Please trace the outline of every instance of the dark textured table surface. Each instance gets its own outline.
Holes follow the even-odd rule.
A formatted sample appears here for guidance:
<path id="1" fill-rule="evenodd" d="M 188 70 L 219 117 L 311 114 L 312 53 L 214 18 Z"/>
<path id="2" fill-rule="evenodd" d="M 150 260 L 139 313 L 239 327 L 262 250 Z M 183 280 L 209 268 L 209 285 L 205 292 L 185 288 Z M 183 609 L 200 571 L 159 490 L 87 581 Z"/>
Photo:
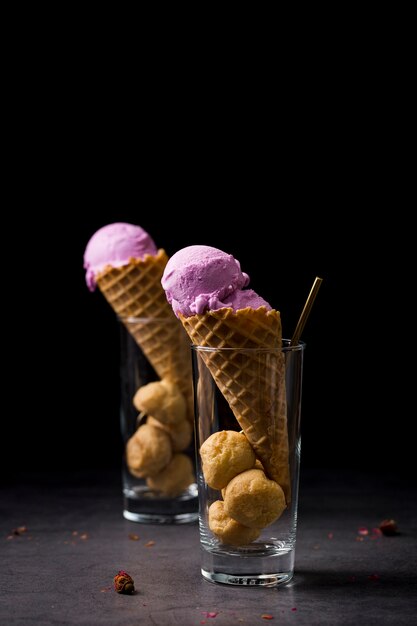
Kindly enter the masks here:
<path id="1" fill-rule="evenodd" d="M 40 476 L 2 486 L 0 506 L 0 624 L 36 624 L 183 625 L 284 624 L 305 625 L 350 624 L 354 625 L 417 624 L 417 512 L 416 493 L 411 482 L 403 478 L 354 473 L 304 471 L 301 482 L 295 577 L 290 585 L 277 589 L 233 588 L 208 583 L 200 576 L 198 526 L 162 526 L 134 524 L 123 519 L 121 513 L 121 490 L 117 474 L 61 476 L 50 479 Z M 135 580 L 137 592 L 132 596 L 119 595 L 113 591 L 113 576 L 121 569 L 128 571 Z M 387 516 L 398 520 L 400 534 L 394 537 L 381 536 L 373 530 Z M 14 535 L 13 530 L 23 526 L 27 528 Z"/>

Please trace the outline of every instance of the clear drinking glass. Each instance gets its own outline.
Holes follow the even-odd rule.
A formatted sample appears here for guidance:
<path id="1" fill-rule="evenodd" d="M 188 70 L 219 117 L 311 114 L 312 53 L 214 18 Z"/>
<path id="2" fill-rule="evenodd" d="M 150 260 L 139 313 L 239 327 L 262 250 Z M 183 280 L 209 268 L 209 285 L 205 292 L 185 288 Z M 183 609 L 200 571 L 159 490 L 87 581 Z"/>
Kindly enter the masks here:
<path id="1" fill-rule="evenodd" d="M 300 453 L 300 425 L 304 343 L 292 346 L 288 340 L 283 340 L 282 349 L 257 349 L 211 348 L 192 346 L 195 411 L 201 564 L 202 576 L 209 581 L 233 585 L 272 586 L 288 583 L 293 578 L 295 553 Z M 248 441 L 256 454 L 256 465 L 247 448 Z M 269 480 L 272 471 L 275 481 Z"/>
<path id="2" fill-rule="evenodd" d="M 176 318 L 166 319 L 120 318 L 121 340 L 121 429 L 124 448 L 122 476 L 123 484 L 123 515 L 127 520 L 145 523 L 176 524 L 192 522 L 198 519 L 198 504 L 195 465 L 195 453 L 193 427 L 192 386 L 191 363 L 188 341 L 184 337 L 184 330 Z"/>

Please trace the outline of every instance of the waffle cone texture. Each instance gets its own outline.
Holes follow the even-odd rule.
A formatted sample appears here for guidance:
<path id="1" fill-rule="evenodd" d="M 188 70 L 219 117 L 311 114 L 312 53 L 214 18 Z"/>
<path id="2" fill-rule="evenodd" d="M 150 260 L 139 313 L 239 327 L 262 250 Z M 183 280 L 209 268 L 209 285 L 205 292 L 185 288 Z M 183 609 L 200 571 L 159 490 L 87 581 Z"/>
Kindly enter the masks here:
<path id="1" fill-rule="evenodd" d="M 129 263 L 121 267 L 107 266 L 96 278 L 97 285 L 106 299 L 138 344 L 160 378 L 169 380 L 177 385 L 188 401 L 190 420 L 192 416 L 192 373 L 188 339 L 167 300 L 160 281 L 168 259 L 164 250 L 159 250 L 156 256 L 145 255 L 144 259 L 130 259 Z"/>
<path id="2" fill-rule="evenodd" d="M 288 504 L 291 496 L 290 489 L 289 453 L 285 383 L 285 367 L 283 355 L 281 350 L 282 342 L 281 322 L 279 312 L 261 307 L 255 310 L 250 308 L 236 310 L 226 308 L 188 317 L 179 314 L 181 321 L 193 344 L 197 346 L 216 349 L 223 348 L 242 349 L 228 352 L 227 350 L 199 351 L 215 382 L 227 401 L 233 413 L 269 477 L 281 485 Z M 279 349 L 269 352 L 252 354 L 243 350 L 250 348 Z"/>

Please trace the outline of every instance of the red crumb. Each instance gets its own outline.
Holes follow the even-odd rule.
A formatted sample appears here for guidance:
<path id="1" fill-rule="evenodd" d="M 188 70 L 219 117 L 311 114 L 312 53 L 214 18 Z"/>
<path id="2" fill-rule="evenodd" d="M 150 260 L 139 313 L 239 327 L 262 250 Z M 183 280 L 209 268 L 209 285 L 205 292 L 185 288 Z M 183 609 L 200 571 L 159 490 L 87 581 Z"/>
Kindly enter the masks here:
<path id="1" fill-rule="evenodd" d="M 293 611 L 297 611 L 297 609 L 298 608 L 294 607 L 290 610 Z"/>
<path id="2" fill-rule="evenodd" d="M 15 528 L 10 531 L 9 535 L 6 536 L 7 540 L 13 539 L 15 537 L 20 536 L 25 534 L 28 530 L 26 526 L 20 526 L 16 528 Z"/>
<path id="3" fill-rule="evenodd" d="M 395 520 L 391 519 L 388 519 L 384 520 L 380 523 L 379 528 L 384 535 L 387 536 L 393 536 L 397 534 L 398 532 L 397 524 Z"/>
<path id="4" fill-rule="evenodd" d="M 370 574 L 372 575 L 368 575 L 368 579 L 374 581 L 376 581 L 380 579 L 380 576 L 377 574 Z"/>
<path id="5" fill-rule="evenodd" d="M 130 575 L 126 572 L 121 569 L 114 578 L 114 588 L 117 593 L 124 594 L 132 594 L 135 592 L 134 581 Z"/>
<path id="6" fill-rule="evenodd" d="M 205 611 L 201 613 L 208 618 L 215 618 L 218 614 L 218 612 L 209 612 Z"/>
<path id="7" fill-rule="evenodd" d="M 261 617 L 266 620 L 272 620 L 273 618 L 273 616 L 269 614 L 262 614 Z"/>
<path id="8" fill-rule="evenodd" d="M 360 527 L 358 530 L 358 534 L 364 536 L 370 535 L 369 534 L 369 530 L 365 527 Z"/>

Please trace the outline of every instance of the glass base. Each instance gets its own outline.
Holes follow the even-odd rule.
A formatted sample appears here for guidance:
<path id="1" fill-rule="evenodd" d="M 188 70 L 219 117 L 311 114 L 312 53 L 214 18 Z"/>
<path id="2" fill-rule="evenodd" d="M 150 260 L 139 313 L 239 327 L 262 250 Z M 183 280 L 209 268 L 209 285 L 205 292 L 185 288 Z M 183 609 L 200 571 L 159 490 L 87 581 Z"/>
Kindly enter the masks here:
<path id="1" fill-rule="evenodd" d="M 178 497 L 166 498 L 157 495 L 153 492 L 144 488 L 125 488 L 123 502 L 123 517 L 127 520 L 140 523 L 159 524 L 177 524 L 192 523 L 198 521 L 198 507 L 197 488 L 194 484 Z"/>
<path id="2" fill-rule="evenodd" d="M 237 586 L 252 586 L 273 587 L 286 584 L 291 581 L 294 572 L 270 574 L 266 575 L 243 576 L 209 572 L 202 569 L 201 572 L 205 580 L 214 583 L 225 584 Z"/>
<path id="3" fill-rule="evenodd" d="M 204 579 L 210 582 L 238 586 L 250 586 L 273 587 L 289 583 L 293 577 L 294 571 L 294 561 L 295 553 L 294 548 L 276 550 L 272 551 L 270 546 L 266 549 L 262 549 L 261 545 L 252 544 L 255 549 L 249 550 L 230 549 L 224 548 L 220 550 L 207 550 L 202 547 L 202 565 L 201 572 Z"/>
<path id="4" fill-rule="evenodd" d="M 167 515 L 143 513 L 135 513 L 127 509 L 123 509 L 123 517 L 128 520 L 133 522 L 153 524 L 176 524 L 191 523 L 198 520 L 198 513 L 189 513 L 173 515 Z"/>

